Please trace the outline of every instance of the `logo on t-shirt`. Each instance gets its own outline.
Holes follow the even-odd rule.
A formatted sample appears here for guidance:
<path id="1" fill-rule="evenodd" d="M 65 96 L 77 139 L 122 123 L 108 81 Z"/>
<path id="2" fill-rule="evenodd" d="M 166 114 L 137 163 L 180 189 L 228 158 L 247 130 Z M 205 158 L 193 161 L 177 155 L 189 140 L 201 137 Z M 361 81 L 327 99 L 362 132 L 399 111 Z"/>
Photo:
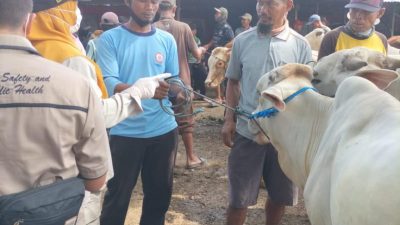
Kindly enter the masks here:
<path id="1" fill-rule="evenodd" d="M 161 64 L 162 64 L 164 60 L 164 56 L 160 53 L 156 53 L 155 57 L 156 63 Z"/>

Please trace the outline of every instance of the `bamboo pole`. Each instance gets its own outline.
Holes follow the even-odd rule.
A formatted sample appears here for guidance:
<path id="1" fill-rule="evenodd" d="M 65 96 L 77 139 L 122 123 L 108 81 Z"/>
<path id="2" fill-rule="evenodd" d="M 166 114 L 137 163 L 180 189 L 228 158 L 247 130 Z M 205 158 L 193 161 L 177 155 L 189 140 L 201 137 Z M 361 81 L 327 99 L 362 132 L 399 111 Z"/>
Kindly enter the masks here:
<path id="1" fill-rule="evenodd" d="M 395 25 L 396 15 L 396 7 L 393 7 L 392 17 L 391 32 L 391 36 L 395 35 L 394 34 Z"/>

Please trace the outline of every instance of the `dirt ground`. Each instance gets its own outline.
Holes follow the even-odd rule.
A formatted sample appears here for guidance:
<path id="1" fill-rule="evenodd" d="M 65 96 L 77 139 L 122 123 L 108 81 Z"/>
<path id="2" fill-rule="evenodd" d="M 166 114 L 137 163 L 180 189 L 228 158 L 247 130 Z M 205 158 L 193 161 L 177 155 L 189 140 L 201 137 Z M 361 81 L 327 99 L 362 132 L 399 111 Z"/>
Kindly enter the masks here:
<path id="1" fill-rule="evenodd" d="M 228 189 L 228 182 L 226 165 L 229 152 L 229 148 L 225 147 L 222 143 L 220 132 L 222 125 L 223 111 L 223 107 L 208 108 L 208 103 L 202 102 L 195 102 L 195 108 L 202 107 L 206 111 L 196 116 L 196 124 L 194 136 L 195 140 L 194 147 L 198 155 L 207 159 L 207 166 L 198 169 L 190 170 L 185 169 L 186 157 L 185 150 L 180 140 L 176 165 L 174 173 L 174 187 L 171 204 L 166 217 L 166 225 L 223 225 L 225 220 L 225 215 L 227 203 Z M 310 225 L 305 210 L 301 193 L 298 206 L 288 208 L 283 218 L 282 225 Z M 128 214 L 125 225 L 134 225 L 139 224 L 143 196 L 141 191 L 142 187 L 139 181 L 133 193 Z M 267 197 L 265 189 L 260 189 L 258 203 L 249 209 L 246 225 L 260 225 L 265 224 L 264 208 L 264 204 Z"/>

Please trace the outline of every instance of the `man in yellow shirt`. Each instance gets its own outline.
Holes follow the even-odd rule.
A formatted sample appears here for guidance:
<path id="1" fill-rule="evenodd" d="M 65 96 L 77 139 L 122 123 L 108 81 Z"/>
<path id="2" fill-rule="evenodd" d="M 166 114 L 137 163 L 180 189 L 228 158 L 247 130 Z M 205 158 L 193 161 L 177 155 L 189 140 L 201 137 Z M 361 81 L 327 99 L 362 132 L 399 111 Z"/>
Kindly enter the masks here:
<path id="1" fill-rule="evenodd" d="M 318 60 L 325 56 L 337 51 L 361 46 L 369 48 L 386 54 L 387 50 L 387 40 L 385 36 L 375 30 L 375 25 L 379 23 L 379 19 L 384 15 L 385 9 L 383 6 L 383 0 L 350 0 L 350 3 L 344 7 L 349 9 L 349 22 L 345 25 L 337 28 L 326 34 L 321 44 L 318 56 Z"/>

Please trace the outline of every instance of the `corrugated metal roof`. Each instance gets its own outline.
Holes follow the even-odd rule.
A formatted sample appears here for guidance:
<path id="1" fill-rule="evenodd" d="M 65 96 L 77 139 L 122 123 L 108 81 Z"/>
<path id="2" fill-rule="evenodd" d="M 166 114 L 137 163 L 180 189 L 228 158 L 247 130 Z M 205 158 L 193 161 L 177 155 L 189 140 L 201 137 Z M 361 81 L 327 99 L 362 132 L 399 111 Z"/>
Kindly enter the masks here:
<path id="1" fill-rule="evenodd" d="M 384 2 L 399 2 L 400 4 L 400 0 L 384 0 Z"/>

